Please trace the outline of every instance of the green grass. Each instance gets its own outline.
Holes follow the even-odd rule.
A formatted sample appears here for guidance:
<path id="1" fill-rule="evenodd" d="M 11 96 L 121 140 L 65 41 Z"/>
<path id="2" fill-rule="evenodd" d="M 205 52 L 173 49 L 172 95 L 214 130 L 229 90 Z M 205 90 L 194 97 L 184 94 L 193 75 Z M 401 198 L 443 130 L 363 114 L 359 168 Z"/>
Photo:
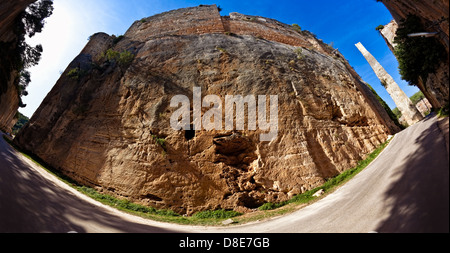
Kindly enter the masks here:
<path id="1" fill-rule="evenodd" d="M 101 203 L 138 216 L 158 221 L 169 222 L 181 224 L 198 225 L 221 225 L 222 221 L 232 218 L 237 223 L 245 223 L 251 221 L 270 217 L 278 215 L 282 215 L 295 210 L 296 208 L 288 207 L 284 207 L 290 204 L 297 206 L 309 204 L 318 199 L 312 195 L 322 188 L 327 194 L 335 188 L 347 181 L 366 167 L 372 162 L 387 145 L 389 142 L 384 143 L 374 151 L 364 160 L 359 162 L 355 168 L 348 170 L 329 180 L 321 186 L 295 196 L 290 200 L 278 203 L 266 203 L 259 207 L 260 211 L 253 213 L 248 217 L 237 212 L 229 210 L 210 210 L 198 212 L 189 217 L 180 215 L 171 210 L 160 210 L 155 208 L 137 204 L 124 199 L 120 199 L 110 195 L 99 192 L 93 188 L 81 185 L 58 171 L 53 169 L 38 157 L 32 154 L 22 151 L 10 141 L 7 137 L 3 136 L 9 144 L 26 157 L 73 188 L 82 193 Z"/>
<path id="2" fill-rule="evenodd" d="M 79 70 L 81 69 L 77 67 L 76 68 L 72 68 L 67 74 L 67 76 L 71 79 L 75 81 L 79 81 L 81 78 L 87 74 L 86 71 Z"/>
<path id="3" fill-rule="evenodd" d="M 165 148 L 165 144 L 166 142 L 165 138 L 161 138 L 155 135 L 152 135 L 152 137 L 158 145 L 159 145 L 164 148 Z"/>
<path id="4" fill-rule="evenodd" d="M 381 145 L 375 150 L 365 159 L 359 162 L 358 162 L 357 166 L 349 170 L 345 171 L 337 176 L 332 178 L 327 181 L 321 186 L 305 192 L 301 194 L 295 196 L 289 200 L 277 203 L 273 203 L 269 202 L 262 205 L 258 209 L 262 211 L 269 210 L 273 210 L 284 206 L 292 203 L 297 204 L 306 204 L 318 198 L 313 196 L 316 192 L 322 189 L 326 193 L 330 192 L 334 189 L 351 179 L 369 165 L 381 152 L 387 145 L 390 142 L 388 141 Z"/>
<path id="5" fill-rule="evenodd" d="M 130 202 L 130 201 L 122 199 L 118 199 L 110 195 L 100 193 L 94 189 L 86 186 L 76 185 L 74 188 L 88 196 L 102 203 L 116 208 L 121 210 L 128 211 L 137 212 L 145 214 L 149 214 L 165 216 L 170 216 L 175 217 L 180 215 L 171 210 L 159 210 L 152 207 L 149 207 Z"/>
<path id="6" fill-rule="evenodd" d="M 194 218 L 201 219 L 227 219 L 242 215 L 243 214 L 233 211 L 229 211 L 221 209 L 219 210 L 213 210 L 215 211 L 210 210 L 198 212 L 193 215 Z"/>
<path id="7" fill-rule="evenodd" d="M 120 66 L 124 67 L 128 67 L 131 63 L 135 57 L 135 55 L 129 51 L 125 50 L 121 52 L 116 51 L 110 48 L 101 54 L 100 58 L 110 62 L 117 62 Z"/>
<path id="8" fill-rule="evenodd" d="M 93 199 L 101 203 L 115 208 L 122 211 L 141 217 L 159 221 L 190 225 L 220 225 L 222 221 L 234 217 L 241 215 L 241 213 L 229 210 L 224 210 L 204 211 L 196 213 L 190 217 L 181 215 L 171 210 L 159 209 L 152 207 L 145 206 L 131 202 L 129 200 L 117 198 L 108 194 L 98 192 L 96 189 L 87 186 L 83 186 L 47 164 L 37 156 L 28 152 L 23 151 L 17 146 L 7 137 L 3 134 L 3 138 L 15 149 L 28 159 L 45 170 L 76 190 Z"/>
<path id="9" fill-rule="evenodd" d="M 146 218 L 158 221 L 169 222 L 188 225 L 220 225 L 222 221 L 242 214 L 234 211 L 226 210 L 203 211 L 196 213 L 190 217 L 181 215 L 171 210 L 157 209 L 153 207 L 145 206 L 131 202 L 125 199 L 119 199 L 108 194 L 100 193 L 96 190 L 89 187 L 78 185 L 72 185 L 75 189 L 84 194 L 101 203 L 115 208 L 122 211 L 145 218 Z"/>
<path id="10" fill-rule="evenodd" d="M 446 105 L 442 107 L 438 110 L 437 111 L 437 116 L 441 118 L 444 117 L 448 117 L 449 115 L 449 104 L 447 103 Z"/>

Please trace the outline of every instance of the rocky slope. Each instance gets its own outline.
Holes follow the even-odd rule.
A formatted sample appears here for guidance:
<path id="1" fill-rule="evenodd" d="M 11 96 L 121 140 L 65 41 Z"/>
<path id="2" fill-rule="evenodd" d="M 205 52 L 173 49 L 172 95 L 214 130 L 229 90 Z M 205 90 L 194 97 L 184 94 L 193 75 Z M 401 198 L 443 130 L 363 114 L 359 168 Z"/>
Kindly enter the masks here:
<path id="1" fill-rule="evenodd" d="M 280 201 L 322 184 L 326 180 L 353 166 L 398 129 L 354 71 L 340 54 L 327 47 L 308 32 L 297 32 L 292 27 L 273 20 L 234 13 L 226 17 L 221 17 L 216 6 L 202 6 L 172 11 L 136 21 L 123 37 L 113 37 L 103 33 L 95 34 L 80 54 L 68 67 L 27 125 L 14 140 L 19 146 L 37 155 L 52 166 L 81 183 L 120 197 L 159 208 L 168 208 L 180 213 L 190 214 L 201 210 L 222 208 L 243 211 L 256 207 L 267 201 Z M 223 102 L 225 95 L 278 95 L 278 137 L 270 142 L 260 142 L 261 130 L 225 131 L 215 130 L 177 131 L 170 128 L 170 117 L 177 108 L 170 107 L 170 101 L 176 95 L 185 95 L 192 100 L 193 87 L 201 87 L 203 95 L 219 95 Z M 203 108 L 202 115 L 209 109 Z"/>
<path id="2" fill-rule="evenodd" d="M 15 23 L 17 18 L 26 8 L 30 4 L 37 0 L 2 0 L 0 3 L 0 129 L 9 132 L 14 125 L 16 120 L 15 117 L 19 104 L 19 99 L 17 89 L 14 83 L 15 83 L 18 75 L 18 71 L 12 68 L 13 63 L 11 62 L 16 56 L 11 53 L 15 51 L 16 44 L 18 39 L 14 29 Z"/>

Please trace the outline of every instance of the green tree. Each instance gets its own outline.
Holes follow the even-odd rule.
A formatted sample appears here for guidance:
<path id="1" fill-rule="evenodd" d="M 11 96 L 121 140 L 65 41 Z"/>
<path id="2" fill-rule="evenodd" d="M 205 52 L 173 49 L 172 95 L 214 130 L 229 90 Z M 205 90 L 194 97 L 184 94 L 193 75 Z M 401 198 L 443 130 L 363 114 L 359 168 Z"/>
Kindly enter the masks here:
<path id="1" fill-rule="evenodd" d="M 425 31 L 424 27 L 418 17 L 414 15 L 410 15 L 401 22 L 397 31 L 394 41 L 397 45 L 394 52 L 399 62 L 399 68 L 402 79 L 406 81 L 411 85 L 415 85 L 419 82 L 420 78 L 425 81 L 430 73 L 433 73 L 437 68 L 446 55 L 445 50 L 440 42 L 435 37 L 409 37 L 408 34 L 421 32 Z"/>
<path id="2" fill-rule="evenodd" d="M 41 33 L 45 23 L 45 19 L 51 15 L 53 11 L 53 2 L 50 0 L 41 0 L 30 5 L 27 10 L 22 14 L 22 18 L 26 34 L 30 37 L 33 37 L 37 33 Z"/>
<path id="3" fill-rule="evenodd" d="M 35 47 L 28 45 L 25 41 L 25 36 L 32 37 L 37 33 L 41 32 L 43 28 L 45 23 L 45 19 L 51 15 L 53 11 L 53 2 L 50 0 L 41 0 L 32 4 L 20 15 L 18 20 L 16 23 L 16 34 L 18 37 L 18 45 L 17 49 L 21 60 L 17 67 L 21 70 L 36 65 L 39 61 L 43 50 L 42 45 L 38 45 Z"/>
<path id="4" fill-rule="evenodd" d="M 126 50 L 121 53 L 120 54 L 118 60 L 119 64 L 123 66 L 127 66 L 130 65 L 133 60 L 135 56 L 135 55 L 130 52 Z"/>
<path id="5" fill-rule="evenodd" d="M 126 67 L 130 65 L 133 60 L 135 56 L 135 55 L 130 52 L 126 50 L 123 51 L 119 53 L 119 52 L 112 49 L 108 49 L 105 53 L 102 54 L 102 58 L 105 58 L 107 61 L 112 62 L 116 62 L 121 66 Z"/>
<path id="6" fill-rule="evenodd" d="M 22 114 L 23 113 L 17 112 L 15 117 L 18 119 L 18 120 L 12 129 L 12 132 L 15 136 L 19 131 L 29 120 L 29 118 Z"/>
<path id="7" fill-rule="evenodd" d="M 301 27 L 297 24 L 293 23 L 295 24 L 292 24 L 293 29 L 298 32 L 300 33 L 302 31 Z"/>
<path id="8" fill-rule="evenodd" d="M 23 96 L 27 96 L 28 94 L 28 92 L 26 90 L 27 87 L 31 81 L 31 76 L 29 71 L 24 70 L 20 75 L 19 84 L 18 88 L 19 86 L 20 95 Z"/>
<path id="9" fill-rule="evenodd" d="M 425 98 L 424 94 L 420 91 L 418 91 L 418 92 L 411 96 L 410 98 L 412 103 L 415 105 L 423 99 Z"/>
<path id="10" fill-rule="evenodd" d="M 45 23 L 45 18 L 49 17 L 53 12 L 53 0 L 41 0 L 29 5 L 27 9 L 19 15 L 16 21 L 15 32 L 18 39 L 15 48 L 11 53 L 12 57 L 12 69 L 16 70 L 20 73 L 18 79 L 16 79 L 16 85 L 19 97 L 28 95 L 28 92 L 25 90 L 31 80 L 30 72 L 24 70 L 38 64 L 43 51 L 42 45 L 38 45 L 34 47 L 27 44 L 25 40 L 25 36 L 32 37 L 37 33 L 41 33 Z M 22 103 L 21 98 L 18 105 L 21 107 L 25 107 L 26 105 Z"/>
<path id="11" fill-rule="evenodd" d="M 384 29 L 384 25 L 380 25 L 376 27 L 375 30 L 380 31 L 383 29 Z"/>

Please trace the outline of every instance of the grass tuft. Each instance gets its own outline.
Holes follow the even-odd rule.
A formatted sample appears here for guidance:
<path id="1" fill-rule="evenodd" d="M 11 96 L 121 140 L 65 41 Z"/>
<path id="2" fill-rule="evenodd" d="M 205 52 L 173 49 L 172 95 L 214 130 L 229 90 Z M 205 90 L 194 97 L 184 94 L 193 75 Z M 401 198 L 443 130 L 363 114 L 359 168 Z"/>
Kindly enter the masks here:
<path id="1" fill-rule="evenodd" d="M 220 209 L 221 210 L 213 210 L 215 211 L 210 210 L 198 212 L 193 215 L 193 218 L 202 219 L 227 219 L 242 215 L 241 213 L 233 211 Z"/>
<path id="2" fill-rule="evenodd" d="M 305 204 L 311 202 L 318 197 L 313 196 L 316 192 L 322 189 L 325 193 L 330 191 L 341 185 L 351 179 L 369 165 L 381 152 L 387 145 L 390 142 L 388 141 L 381 145 L 375 150 L 365 159 L 359 162 L 356 167 L 346 171 L 342 173 L 335 177 L 331 178 L 327 181 L 321 186 L 297 195 L 289 200 L 277 203 L 273 203 L 269 202 L 262 205 L 258 209 L 262 211 L 269 210 L 273 210 L 284 206 L 291 203 L 300 204 Z"/>

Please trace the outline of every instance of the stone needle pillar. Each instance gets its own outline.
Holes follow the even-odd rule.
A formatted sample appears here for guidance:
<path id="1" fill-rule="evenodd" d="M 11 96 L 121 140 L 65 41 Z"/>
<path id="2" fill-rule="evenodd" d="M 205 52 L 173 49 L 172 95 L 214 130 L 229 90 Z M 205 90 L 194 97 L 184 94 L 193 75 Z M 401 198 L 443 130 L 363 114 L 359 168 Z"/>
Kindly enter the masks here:
<path id="1" fill-rule="evenodd" d="M 394 80 L 374 57 L 372 54 L 371 55 L 359 41 L 355 46 L 357 47 L 371 66 L 377 76 L 384 85 L 387 91 L 397 106 L 397 107 L 404 117 L 408 125 L 412 125 L 417 122 L 423 118 L 417 109 L 412 103 L 408 96 L 403 92 L 398 85 Z"/>

